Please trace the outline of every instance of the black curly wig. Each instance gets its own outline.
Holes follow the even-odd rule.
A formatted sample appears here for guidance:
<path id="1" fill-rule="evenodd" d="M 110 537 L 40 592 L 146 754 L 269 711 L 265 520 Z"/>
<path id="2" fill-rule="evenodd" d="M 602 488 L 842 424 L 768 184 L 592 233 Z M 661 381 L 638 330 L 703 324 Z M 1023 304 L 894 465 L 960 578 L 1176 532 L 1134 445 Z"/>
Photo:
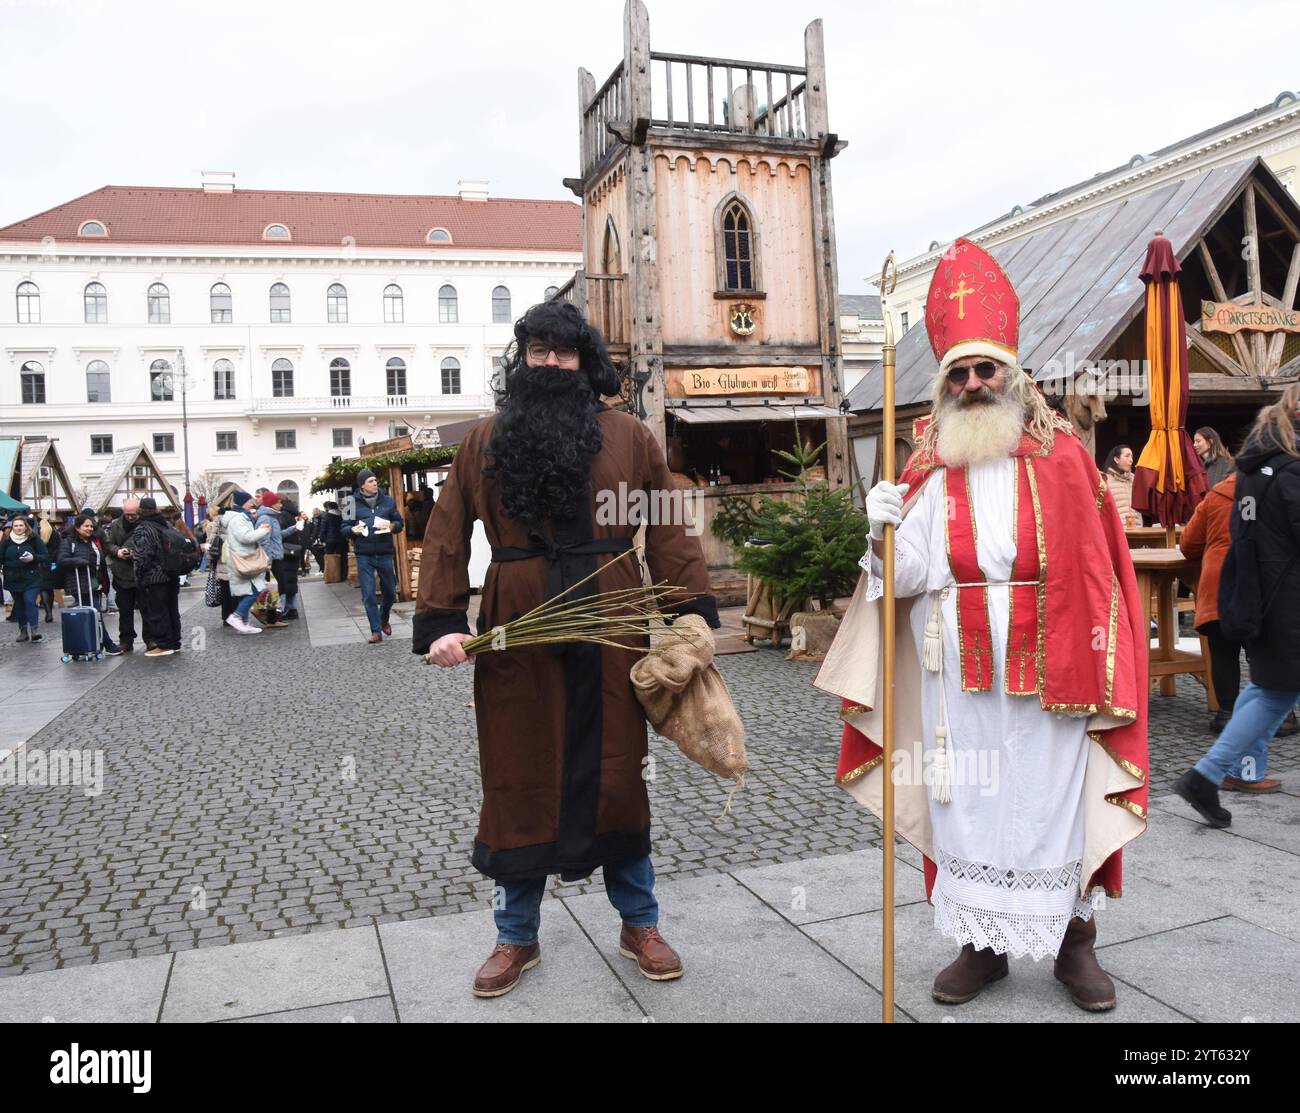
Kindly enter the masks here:
<path id="1" fill-rule="evenodd" d="M 564 302 L 548 301 L 531 307 L 515 324 L 513 341 L 506 353 L 498 402 L 499 410 L 485 454 L 490 458 L 483 475 L 495 481 L 508 515 L 530 525 L 574 519 L 589 496 L 590 462 L 603 443 L 597 417 L 601 397 L 619 393 L 619 378 L 600 332 L 586 321 L 576 307 Z M 581 354 L 578 371 L 528 366 L 525 349 L 530 337 L 556 347 L 572 347 Z"/>

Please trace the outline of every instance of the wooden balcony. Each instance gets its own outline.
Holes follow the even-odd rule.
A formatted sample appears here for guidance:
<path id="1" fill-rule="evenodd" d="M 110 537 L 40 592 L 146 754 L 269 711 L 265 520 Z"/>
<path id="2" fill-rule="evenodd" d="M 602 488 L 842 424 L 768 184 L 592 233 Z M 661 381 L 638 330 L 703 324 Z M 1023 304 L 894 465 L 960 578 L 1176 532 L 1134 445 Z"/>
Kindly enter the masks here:
<path id="1" fill-rule="evenodd" d="M 600 330 L 605 339 L 611 354 L 617 360 L 627 360 L 630 350 L 628 284 L 626 275 L 591 274 L 580 270 L 554 295 L 554 300 L 566 301 L 577 306 L 591 324 Z"/>

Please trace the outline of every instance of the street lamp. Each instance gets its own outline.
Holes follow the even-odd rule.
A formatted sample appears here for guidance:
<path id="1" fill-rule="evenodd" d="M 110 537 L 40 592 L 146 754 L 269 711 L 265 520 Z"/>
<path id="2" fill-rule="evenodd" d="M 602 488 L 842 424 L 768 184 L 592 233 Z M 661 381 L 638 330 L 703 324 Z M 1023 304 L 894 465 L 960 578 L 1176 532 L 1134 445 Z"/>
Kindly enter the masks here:
<path id="1" fill-rule="evenodd" d="M 190 491 L 190 477 L 188 443 L 188 427 L 187 394 L 196 384 L 196 380 L 186 375 L 186 368 L 184 350 L 177 348 L 176 371 L 165 371 L 155 377 L 151 388 L 156 397 L 161 400 L 170 395 L 174 397 L 175 389 L 179 385 L 182 398 L 182 425 L 185 499 L 193 501 Z"/>

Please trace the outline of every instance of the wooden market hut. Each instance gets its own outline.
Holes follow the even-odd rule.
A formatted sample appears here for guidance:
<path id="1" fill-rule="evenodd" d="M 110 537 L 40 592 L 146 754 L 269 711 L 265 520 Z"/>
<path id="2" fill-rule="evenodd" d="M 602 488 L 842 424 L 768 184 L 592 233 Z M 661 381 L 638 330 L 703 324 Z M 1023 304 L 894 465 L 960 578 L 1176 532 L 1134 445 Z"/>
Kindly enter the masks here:
<path id="1" fill-rule="evenodd" d="M 76 505 L 76 490 L 59 455 L 55 439 L 26 437 L 0 439 L 0 481 L 8 495 L 34 512 L 43 512 L 49 520 L 74 515 L 81 507 Z"/>
<path id="2" fill-rule="evenodd" d="M 1260 159 L 1253 158 L 1211 169 L 1097 206 L 1069 219 L 1038 228 L 988 248 L 1014 282 L 1021 301 L 1020 360 L 1052 397 L 1087 381 L 1100 388 L 1105 418 L 1094 426 L 1096 459 L 1103 460 L 1113 445 L 1126 442 L 1139 452 L 1151 431 L 1141 367 L 1145 357 L 1144 287 L 1139 276 L 1148 242 L 1158 229 L 1168 238 L 1181 265 L 1180 285 L 1189 343 L 1189 433 L 1206 424 L 1216 428 L 1235 452 L 1259 409 L 1274 400 L 1284 384 L 1300 379 L 1300 314 L 1295 310 L 1300 271 L 1300 205 Z M 912 448 L 911 419 L 928 413 L 936 365 L 922 320 L 898 340 L 896 381 L 900 462 Z M 882 387 L 880 374 L 871 374 L 848 397 L 855 476 L 868 488 L 879 476 Z"/>
<path id="3" fill-rule="evenodd" d="M 167 480 L 149 449 L 143 445 L 118 449 L 109 460 L 100 478 L 91 485 L 85 497 L 85 504 L 100 515 L 110 506 L 119 506 L 128 497 L 142 498 L 151 497 L 158 501 L 160 507 L 166 504 L 178 510 L 182 509 L 177 491 Z"/>
<path id="4" fill-rule="evenodd" d="M 624 56 L 600 86 L 586 69 L 579 71 L 580 176 L 564 182 L 583 202 L 584 268 L 555 296 L 576 303 L 608 338 L 613 356 L 627 370 L 627 405 L 659 438 L 680 486 L 700 488 L 705 528 L 726 495 L 792 495 L 775 450 L 789 450 L 798 440 L 828 444 L 822 463 L 833 486 L 849 482 L 846 418 L 840 409 L 843 379 L 830 161 L 846 146 L 830 128 L 822 22 L 807 25 L 800 64 L 781 64 L 667 53 L 651 48 L 648 12 L 641 0 L 628 0 L 624 13 Z M 716 589 L 731 578 L 735 554 L 711 529 L 702 528 L 701 537 Z"/>

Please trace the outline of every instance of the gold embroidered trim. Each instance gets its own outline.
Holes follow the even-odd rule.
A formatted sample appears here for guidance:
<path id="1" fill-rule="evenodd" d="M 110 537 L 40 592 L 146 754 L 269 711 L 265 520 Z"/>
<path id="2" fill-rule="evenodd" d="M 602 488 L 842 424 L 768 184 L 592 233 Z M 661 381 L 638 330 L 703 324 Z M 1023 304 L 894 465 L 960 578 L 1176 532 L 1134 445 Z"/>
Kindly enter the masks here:
<path id="1" fill-rule="evenodd" d="M 1148 822 L 1148 815 L 1145 809 L 1133 802 L 1114 795 L 1104 797 L 1106 802 L 1125 809 L 1130 812 L 1138 818 L 1145 824 Z"/>
<path id="2" fill-rule="evenodd" d="M 867 712 L 871 709 L 861 704 L 853 704 L 845 707 L 840 714 L 843 716 Z"/>
<path id="3" fill-rule="evenodd" d="M 1038 631 L 1037 655 L 1038 659 L 1038 683 L 1040 700 L 1047 676 L 1045 655 L 1046 635 L 1046 591 L 1048 568 L 1043 521 L 1035 468 L 1030 457 L 1025 457 L 1026 474 L 1032 502 L 1035 524 L 1035 534 L 1039 565 L 1039 582 L 1036 588 Z M 1042 704 L 1044 710 L 1053 710 L 1048 705 Z"/>
<path id="4" fill-rule="evenodd" d="M 1142 769 L 1132 762 L 1119 756 L 1108 742 L 1102 736 L 1102 731 L 1087 731 L 1089 737 L 1102 748 L 1108 757 L 1128 773 L 1145 785 L 1147 781 L 1147 775 Z"/>
<path id="5" fill-rule="evenodd" d="M 1117 577 L 1112 573 L 1112 590 L 1108 629 L 1108 640 L 1106 662 L 1106 682 L 1104 699 L 1105 705 L 1110 706 L 1113 699 L 1115 672 L 1115 663 L 1117 643 L 1117 632 L 1119 597 L 1119 586 Z"/>
<path id="6" fill-rule="evenodd" d="M 854 781 L 867 774 L 885 759 L 882 753 L 843 775 L 836 778 L 836 785 L 843 785 Z"/>
<path id="7" fill-rule="evenodd" d="M 1097 498 L 1097 509 L 1101 510 L 1104 502 L 1104 498 L 1107 490 L 1107 484 L 1105 478 L 1101 477 L 1099 480 L 1099 486 Z"/>

